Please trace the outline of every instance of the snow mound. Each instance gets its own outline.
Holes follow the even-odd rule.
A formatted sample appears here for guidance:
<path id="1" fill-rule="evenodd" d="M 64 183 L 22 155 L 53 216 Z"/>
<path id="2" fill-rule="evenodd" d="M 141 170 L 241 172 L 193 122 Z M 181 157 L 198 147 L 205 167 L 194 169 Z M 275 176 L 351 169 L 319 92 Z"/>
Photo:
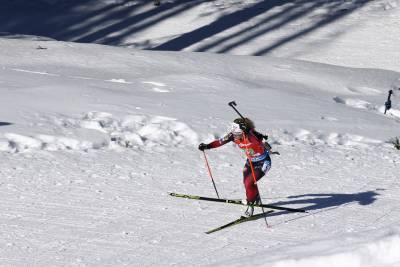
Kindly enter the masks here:
<path id="1" fill-rule="evenodd" d="M 198 143 L 198 136 L 193 130 L 184 123 L 178 121 L 174 118 L 160 116 L 130 115 L 125 116 L 120 119 L 116 118 L 110 113 L 98 112 L 89 112 L 81 119 L 67 121 L 78 127 L 96 130 L 108 134 L 114 143 L 124 147 L 142 147 L 140 146 L 152 147 L 161 145 L 166 146 L 192 145 Z"/>
<path id="2" fill-rule="evenodd" d="M 62 136 L 43 135 L 43 134 L 31 136 L 26 136 L 18 134 L 12 133 L 5 133 L 0 139 L 0 151 L 13 153 L 26 152 L 26 151 L 39 150 L 55 151 L 60 150 L 87 150 L 91 148 L 99 148 L 94 142 L 83 140 L 79 140 Z"/>
<path id="3" fill-rule="evenodd" d="M 371 104 L 371 103 L 364 100 L 352 98 L 334 97 L 333 99 L 336 103 L 341 104 L 343 104 L 352 108 L 369 110 L 374 112 L 384 114 L 385 110 L 385 106 L 384 105 L 378 106 Z M 387 115 L 391 116 L 394 118 L 400 118 L 400 110 L 393 108 L 391 108 L 391 109 L 387 111 Z"/>
<path id="4" fill-rule="evenodd" d="M 358 87 L 348 87 L 349 91 L 353 92 L 354 94 L 369 95 L 380 95 L 383 93 L 380 90 L 368 87 L 362 86 Z"/>
<path id="5" fill-rule="evenodd" d="M 400 110 L 398 109 L 391 108 L 391 109 L 387 111 L 387 115 L 392 117 L 396 119 L 400 119 Z M 383 106 L 379 108 L 379 111 L 383 113 L 385 109 L 385 107 Z"/>
<path id="6" fill-rule="evenodd" d="M 126 148 L 154 148 L 168 146 L 174 146 L 193 145 L 198 143 L 198 135 L 189 127 L 185 123 L 177 121 L 175 118 L 171 118 L 159 116 L 131 115 L 124 116 L 120 119 L 114 117 L 112 114 L 104 112 L 88 112 L 81 119 L 69 118 L 63 118 L 57 117 L 52 120 L 55 125 L 59 127 L 60 135 L 37 134 L 28 136 L 12 133 L 7 133 L 0 135 L 0 151 L 15 153 L 27 151 L 38 150 L 56 151 L 61 150 L 82 150 L 123 147 Z"/>
<path id="7" fill-rule="evenodd" d="M 219 266 L 240 266 L 244 265 L 259 266 L 284 267 L 379 267 L 383 266 L 388 267 L 396 267 L 400 261 L 400 236 L 398 230 L 392 230 L 388 233 L 377 233 L 374 237 L 361 240 L 358 234 L 352 234 L 329 240 L 319 240 L 303 245 L 300 250 L 298 246 L 287 247 L 284 253 L 281 252 L 279 256 L 260 252 L 244 257 L 235 259 L 217 264 Z"/>
<path id="8" fill-rule="evenodd" d="M 339 97 L 335 97 L 334 100 L 337 103 L 343 104 L 354 108 L 363 109 L 375 109 L 372 104 L 366 101 L 358 99 L 346 98 Z"/>
<path id="9" fill-rule="evenodd" d="M 274 267 L 304 267 L 317 267 L 321 266 L 338 267 L 368 267 L 391 266 L 397 266 L 400 261 L 400 254 L 397 252 L 400 251 L 400 237 L 397 233 L 389 236 L 382 237 L 376 240 L 360 245 L 359 247 L 350 249 L 346 248 L 338 248 L 343 251 L 327 253 L 323 255 L 314 256 L 295 259 L 283 260 L 270 265 Z"/>
<path id="10" fill-rule="evenodd" d="M 115 122 L 116 127 L 107 130 L 115 141 L 120 145 L 128 147 L 139 146 L 153 147 L 161 145 L 166 146 L 194 145 L 198 143 L 198 134 L 184 123 L 178 121 L 174 118 L 159 116 L 152 117 L 141 115 L 130 115 L 125 117 L 120 121 Z"/>
<path id="11" fill-rule="evenodd" d="M 167 146 L 193 145 L 198 143 L 198 135 L 190 127 L 174 118 L 159 116 L 135 115 L 128 115 L 118 118 L 109 113 L 95 111 L 86 113 L 81 119 L 68 118 L 58 122 L 62 125 L 67 125 L 68 127 L 94 130 L 106 134 L 112 142 L 111 146 L 116 145 L 124 147 L 144 147 Z"/>
<path id="12" fill-rule="evenodd" d="M 315 132 L 312 132 L 305 129 L 299 129 L 294 131 L 284 130 L 283 129 L 283 133 L 274 134 L 274 143 L 280 145 L 293 145 L 297 144 L 318 145 L 342 146 L 349 147 L 367 147 L 373 145 L 380 145 L 384 143 L 383 141 L 362 136 L 353 134 L 332 132 L 330 133 L 324 133 L 319 131 Z"/>

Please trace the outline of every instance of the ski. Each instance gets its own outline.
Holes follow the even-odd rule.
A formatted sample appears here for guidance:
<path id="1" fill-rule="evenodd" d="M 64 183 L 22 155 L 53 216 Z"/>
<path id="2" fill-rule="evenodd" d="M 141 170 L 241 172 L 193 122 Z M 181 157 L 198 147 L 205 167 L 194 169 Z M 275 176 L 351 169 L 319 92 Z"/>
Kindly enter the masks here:
<path id="1" fill-rule="evenodd" d="M 216 228 L 210 230 L 204 233 L 208 234 L 213 233 L 232 226 L 245 222 L 254 220 L 265 217 L 268 214 L 273 212 L 273 210 L 270 210 L 263 213 L 256 214 L 249 217 L 246 217 L 242 216 L 238 219 L 235 220 L 231 222 Z"/>
<path id="2" fill-rule="evenodd" d="M 226 199 L 221 199 L 217 198 L 205 197 L 192 195 L 173 193 L 169 193 L 170 196 L 178 197 L 183 198 L 197 200 L 209 201 L 225 203 L 240 205 L 247 206 L 247 203 L 243 202 L 242 200 Z M 277 206 L 268 204 L 264 204 L 260 205 L 261 204 L 255 204 L 254 207 L 261 207 L 268 208 L 276 210 L 280 210 L 292 212 L 299 212 L 306 213 L 307 211 L 303 209 L 290 208 L 286 207 Z"/>

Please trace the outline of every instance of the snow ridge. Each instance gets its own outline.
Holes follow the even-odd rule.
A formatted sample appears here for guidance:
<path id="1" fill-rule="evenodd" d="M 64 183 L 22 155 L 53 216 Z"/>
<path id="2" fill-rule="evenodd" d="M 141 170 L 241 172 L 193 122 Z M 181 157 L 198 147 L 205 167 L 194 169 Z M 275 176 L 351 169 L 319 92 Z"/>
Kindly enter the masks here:
<path id="1" fill-rule="evenodd" d="M 348 247 L 340 248 L 340 245 L 337 246 L 339 251 L 327 253 L 321 253 L 314 256 L 279 261 L 271 265 L 274 267 L 316 267 L 320 266 L 339 267 L 371 267 L 390 266 L 394 266 L 400 262 L 400 256 L 397 251 L 400 251 L 400 235 L 396 233 L 380 237 L 375 240 L 361 244 L 356 248 L 349 249 Z M 319 243 L 311 245 L 318 247 Z"/>
<path id="2" fill-rule="evenodd" d="M 43 134 L 29 135 L 29 136 L 13 133 L 7 133 L 0 135 L 0 151 L 15 153 L 27 151 L 38 150 L 56 151 L 61 150 L 82 150 L 123 147 L 128 148 L 154 148 L 166 146 L 170 146 L 193 145 L 198 143 L 198 137 L 196 133 L 184 123 L 172 118 L 160 116 L 132 115 L 123 116 L 121 119 L 115 118 L 112 114 L 105 112 L 92 111 L 87 113 L 81 118 L 77 119 L 71 118 L 54 118 L 53 123 L 61 127 L 63 132 L 73 136 L 63 136 Z"/>
<path id="3" fill-rule="evenodd" d="M 345 133 L 338 133 L 334 132 L 326 133 L 319 131 L 314 132 L 304 129 L 299 129 L 294 131 L 285 130 L 281 133 L 274 134 L 273 140 L 274 140 L 273 144 L 282 145 L 293 145 L 297 144 L 318 145 L 340 146 L 347 147 L 366 147 L 380 145 L 383 143 L 382 141 L 358 135 Z"/>

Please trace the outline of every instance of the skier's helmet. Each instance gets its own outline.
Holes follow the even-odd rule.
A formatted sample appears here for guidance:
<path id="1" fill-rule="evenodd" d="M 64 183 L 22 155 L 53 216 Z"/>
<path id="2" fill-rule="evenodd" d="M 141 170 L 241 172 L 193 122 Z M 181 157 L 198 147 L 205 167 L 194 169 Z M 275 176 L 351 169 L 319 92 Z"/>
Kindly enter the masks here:
<path id="1" fill-rule="evenodd" d="M 240 128 L 246 132 L 250 131 L 255 129 L 255 125 L 254 125 L 253 121 L 248 118 L 238 118 L 234 120 L 234 123 L 239 124 Z"/>
<path id="2" fill-rule="evenodd" d="M 243 136 L 243 131 L 240 126 L 240 125 L 236 123 L 232 123 L 231 128 L 231 133 L 233 134 L 234 138 L 242 138 Z"/>

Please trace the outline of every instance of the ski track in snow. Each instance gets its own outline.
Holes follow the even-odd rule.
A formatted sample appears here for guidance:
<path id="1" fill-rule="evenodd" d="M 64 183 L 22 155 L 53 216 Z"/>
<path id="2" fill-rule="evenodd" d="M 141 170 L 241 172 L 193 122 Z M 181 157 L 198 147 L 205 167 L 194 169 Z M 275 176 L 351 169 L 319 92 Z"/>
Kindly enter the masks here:
<path id="1" fill-rule="evenodd" d="M 52 76 L 61 76 L 57 74 L 53 74 L 46 72 L 34 71 L 30 70 L 18 69 L 11 69 L 11 70 L 19 72 L 23 72 L 31 74 L 45 75 Z"/>
<path id="2" fill-rule="evenodd" d="M 162 87 L 167 86 L 163 83 L 157 82 L 144 81 L 141 83 L 146 84 L 148 84 L 157 86 Z"/>
<path id="3" fill-rule="evenodd" d="M 114 78 L 106 80 L 91 77 L 79 76 L 74 76 L 76 75 L 71 76 L 67 75 L 68 76 L 64 76 L 60 74 L 55 74 L 47 72 L 42 71 L 38 71 L 22 69 L 11 68 L 10 70 L 14 71 L 27 73 L 29 74 L 44 75 L 58 77 L 63 77 L 75 79 L 92 80 L 102 81 L 107 82 L 117 83 L 124 84 L 131 84 L 133 83 L 125 80 L 126 79 L 118 78 Z"/>
<path id="4" fill-rule="evenodd" d="M 146 84 L 148 84 L 153 85 L 158 87 L 152 87 L 152 91 L 160 93 L 167 93 L 171 92 L 171 89 L 165 88 L 167 85 L 163 83 L 157 82 L 155 82 L 145 81 L 141 83 Z"/>
<path id="5" fill-rule="evenodd" d="M 100 79 L 96 78 L 80 76 L 67 76 L 65 77 L 74 79 L 93 80 L 100 80 L 106 82 L 118 83 L 123 84 L 132 84 L 132 82 L 127 81 L 124 79 L 120 78 L 116 78 L 105 80 Z M 145 82 L 147 81 L 141 83 L 146 84 L 148 84 L 153 85 L 158 87 L 152 87 L 152 91 L 160 93 L 168 93 L 172 90 L 164 87 L 168 86 L 164 84 L 159 82 Z M 57 77 L 62 77 L 62 75 L 58 74 L 54 74 L 46 72 L 36 71 L 31 70 L 21 69 L 12 68 L 11 70 L 19 72 L 23 72 L 31 74 L 44 75 L 52 76 Z"/>
<path id="6" fill-rule="evenodd" d="M 123 79 L 109 79 L 111 80 L 107 80 L 105 81 L 117 83 L 127 84 L 131 84 L 131 82 L 128 82 Z"/>
<path id="7" fill-rule="evenodd" d="M 356 94 L 365 95 L 382 95 L 382 92 L 376 89 L 367 87 L 349 87 L 348 89 L 352 92 Z"/>

